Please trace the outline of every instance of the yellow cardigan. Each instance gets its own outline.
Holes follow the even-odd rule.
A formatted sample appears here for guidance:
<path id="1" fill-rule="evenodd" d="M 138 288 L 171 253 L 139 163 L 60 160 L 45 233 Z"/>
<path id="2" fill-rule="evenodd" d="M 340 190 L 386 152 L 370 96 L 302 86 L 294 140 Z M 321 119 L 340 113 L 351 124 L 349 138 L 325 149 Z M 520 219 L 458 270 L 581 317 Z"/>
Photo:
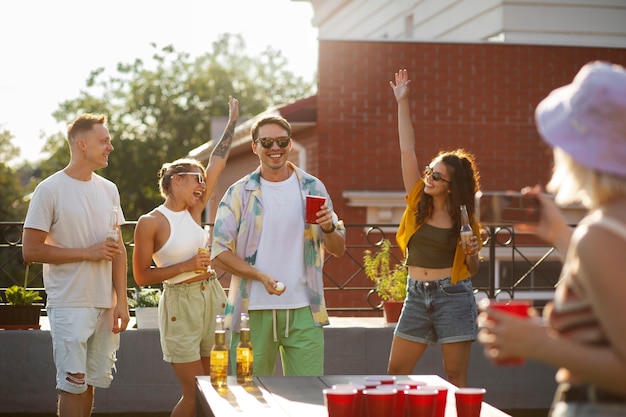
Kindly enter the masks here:
<path id="1" fill-rule="evenodd" d="M 424 181 L 420 180 L 406 197 L 407 206 L 402 216 L 401 221 L 396 236 L 396 241 L 402 252 L 406 257 L 406 250 L 411 236 L 422 226 L 416 223 L 416 217 L 418 204 L 422 196 L 424 185 Z M 451 283 L 454 284 L 471 276 L 465 261 L 465 255 L 459 240 L 455 254 L 452 268 Z M 478 237 L 479 247 L 479 251 L 482 246 L 482 241 L 480 237 L 480 225 L 473 219 L 470 220 L 474 235 Z"/>

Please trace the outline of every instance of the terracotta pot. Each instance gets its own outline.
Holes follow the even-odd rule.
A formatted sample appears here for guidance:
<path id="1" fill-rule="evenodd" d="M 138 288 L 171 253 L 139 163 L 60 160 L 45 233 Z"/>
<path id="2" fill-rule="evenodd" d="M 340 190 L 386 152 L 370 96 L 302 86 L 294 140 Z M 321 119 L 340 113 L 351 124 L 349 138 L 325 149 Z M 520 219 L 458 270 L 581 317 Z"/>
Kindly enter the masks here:
<path id="1" fill-rule="evenodd" d="M 0 329 L 13 330 L 40 329 L 40 323 L 39 325 L 42 305 L 11 305 L 5 304 L 0 306 Z"/>
<path id="2" fill-rule="evenodd" d="M 404 301 L 383 301 L 383 311 L 386 324 L 387 323 L 397 323 L 399 319 L 402 309 Z"/>

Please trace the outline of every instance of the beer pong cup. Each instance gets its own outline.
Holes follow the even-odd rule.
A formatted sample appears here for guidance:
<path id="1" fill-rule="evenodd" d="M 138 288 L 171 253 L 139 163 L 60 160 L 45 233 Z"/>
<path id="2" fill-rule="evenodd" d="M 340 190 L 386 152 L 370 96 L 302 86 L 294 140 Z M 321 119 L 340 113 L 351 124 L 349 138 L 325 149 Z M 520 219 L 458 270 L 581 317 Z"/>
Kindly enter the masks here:
<path id="1" fill-rule="evenodd" d="M 445 412 L 448 392 L 448 388 L 444 386 L 423 386 L 419 389 L 433 389 L 438 391 L 438 393 L 435 401 L 434 412 L 433 417 L 445 417 Z"/>
<path id="2" fill-rule="evenodd" d="M 482 388 L 460 388 L 455 391 L 455 395 L 457 414 L 458 417 L 479 417 L 480 415 L 482 403 L 486 390 Z"/>
<path id="3" fill-rule="evenodd" d="M 528 311 L 531 306 L 531 300 L 509 300 L 507 301 L 488 301 L 487 305 L 491 308 L 511 314 L 519 316 L 528 317 L 529 315 Z M 498 365 L 520 365 L 525 362 L 524 358 L 507 358 L 494 361 Z"/>
<path id="4" fill-rule="evenodd" d="M 382 389 L 378 388 L 364 390 L 363 392 L 365 403 L 365 417 L 385 417 L 394 416 L 396 402 L 397 390 L 390 387 Z"/>
<path id="5" fill-rule="evenodd" d="M 391 384 L 382 384 L 377 387 L 377 389 L 388 390 L 396 390 L 396 397 L 394 413 L 389 417 L 404 417 L 405 407 L 405 391 L 411 388 L 407 385 Z"/>
<path id="6" fill-rule="evenodd" d="M 323 389 L 324 402 L 328 412 L 328 417 L 358 417 L 358 393 L 356 388 L 350 387 L 339 387 L 337 388 Z"/>
<path id="7" fill-rule="evenodd" d="M 331 387 L 334 389 L 357 389 L 357 416 L 362 417 L 365 412 L 365 408 L 363 396 L 363 392 L 366 388 L 364 384 L 350 382 L 346 384 L 336 384 Z"/>
<path id="8" fill-rule="evenodd" d="M 327 199 L 325 197 L 310 195 L 306 195 L 306 222 L 310 224 L 317 224 L 317 212 L 321 210 L 321 207 Z"/>
<path id="9" fill-rule="evenodd" d="M 438 390 L 423 386 L 417 389 L 410 389 L 405 391 L 405 417 L 433 417 L 435 408 L 435 404 L 438 393 Z"/>

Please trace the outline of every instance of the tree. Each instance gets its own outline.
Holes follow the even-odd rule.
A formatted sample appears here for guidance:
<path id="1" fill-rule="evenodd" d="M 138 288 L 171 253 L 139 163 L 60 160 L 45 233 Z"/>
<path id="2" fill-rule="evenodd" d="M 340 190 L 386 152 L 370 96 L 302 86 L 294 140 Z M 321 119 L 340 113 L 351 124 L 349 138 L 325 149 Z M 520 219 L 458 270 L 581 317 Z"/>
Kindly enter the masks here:
<path id="1" fill-rule="evenodd" d="M 94 70 L 88 79 L 86 89 L 75 99 L 62 103 L 53 115 L 57 121 L 68 124 L 78 115 L 84 112 L 103 113 L 108 116 L 108 125 L 115 149 L 107 168 L 99 173 L 118 184 L 126 219 L 135 219 L 154 208 L 162 201 L 157 188 L 157 172 L 163 163 L 182 157 L 211 139 L 211 117 L 228 115 L 227 96 L 232 95 L 240 99 L 240 115 L 250 117 L 274 105 L 299 99 L 313 94 L 313 86 L 284 69 L 286 60 L 280 52 L 269 48 L 257 58 L 246 56 L 244 42 L 241 36 L 224 34 L 213 44 L 212 51 L 194 59 L 186 53 L 178 52 L 171 46 L 158 49 L 156 45 L 150 69 L 139 59 L 130 64 L 118 64 L 116 74 L 106 79 L 103 68 Z M 40 166 L 42 179 L 66 165 L 70 159 L 64 135 L 58 134 L 48 138 L 46 149 L 53 155 Z"/>
<path id="2" fill-rule="evenodd" d="M 0 204 L 0 220 L 5 221 L 18 221 L 22 220 L 25 213 L 25 206 L 23 201 L 24 189 L 20 183 L 17 170 L 7 165 L 4 161 L 9 161 L 19 156 L 19 149 L 10 141 L 14 138 L 9 131 L 4 130 L 0 132 L 0 164 L 0 200 L 3 204 Z"/>

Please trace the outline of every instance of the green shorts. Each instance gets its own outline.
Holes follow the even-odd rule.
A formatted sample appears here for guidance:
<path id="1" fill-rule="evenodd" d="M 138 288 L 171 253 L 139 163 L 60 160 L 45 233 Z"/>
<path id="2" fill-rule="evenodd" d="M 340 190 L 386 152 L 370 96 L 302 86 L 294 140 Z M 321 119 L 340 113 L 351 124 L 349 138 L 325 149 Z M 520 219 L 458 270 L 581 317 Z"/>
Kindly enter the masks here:
<path id="1" fill-rule="evenodd" d="M 210 357 L 210 351 L 214 341 L 215 315 L 224 314 L 226 302 L 226 295 L 221 285 L 216 278 L 186 284 L 164 285 L 164 291 L 159 307 L 159 322 L 160 338 L 164 361 L 171 363 L 186 363 L 196 361 L 203 357 Z"/>
<path id="2" fill-rule="evenodd" d="M 324 372 L 324 341 L 323 328 L 314 324 L 310 307 L 306 306 L 298 309 L 280 310 L 249 310 L 250 318 L 251 339 L 254 355 L 253 370 L 254 376 L 269 376 L 274 375 L 277 353 L 280 352 L 284 376 L 322 376 Z M 239 340 L 239 334 L 233 332 L 230 351 L 231 359 L 231 369 L 236 369 L 236 346 Z"/>

